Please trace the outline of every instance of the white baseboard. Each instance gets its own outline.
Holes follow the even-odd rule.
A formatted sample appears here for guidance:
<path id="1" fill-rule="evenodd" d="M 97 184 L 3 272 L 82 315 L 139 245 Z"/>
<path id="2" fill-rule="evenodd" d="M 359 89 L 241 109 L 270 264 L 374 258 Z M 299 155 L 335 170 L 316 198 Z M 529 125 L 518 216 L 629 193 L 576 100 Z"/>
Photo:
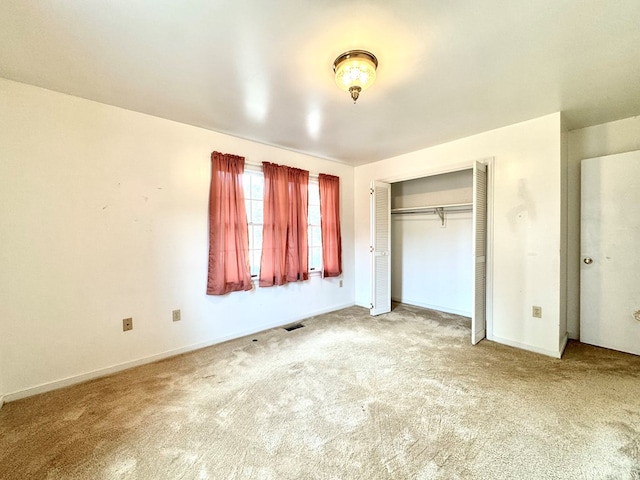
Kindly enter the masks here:
<path id="1" fill-rule="evenodd" d="M 36 386 L 0 396 L 0 409 L 3 401 L 7 403 L 13 401 L 80 383 L 109 375 L 114 373 L 182 354 L 197 350 L 271 329 L 280 327 L 304 320 L 311 317 L 335 311 L 353 306 L 353 302 L 306 313 L 305 315 L 289 318 L 285 321 L 272 322 L 263 324 L 259 326 L 229 335 L 219 337 L 206 341 L 163 352 L 150 356 L 126 362 L 58 380 L 41 384 Z"/>
<path id="2" fill-rule="evenodd" d="M 405 299 L 401 299 L 392 297 L 392 301 L 420 307 L 428 309 L 435 310 L 447 313 L 470 317 L 472 316 L 472 312 L 459 310 L 457 309 L 436 305 L 428 304 L 422 302 Z"/>
<path id="3" fill-rule="evenodd" d="M 517 342 L 505 339 L 498 337 L 493 336 L 486 339 L 509 346 L 521 349 L 555 358 L 561 358 L 562 354 L 562 350 L 556 351 L 548 350 Z"/>
<path id="4" fill-rule="evenodd" d="M 0 395 L 0 409 L 2 409 L 2 407 L 4 404 L 4 396 L 2 395 Z"/>

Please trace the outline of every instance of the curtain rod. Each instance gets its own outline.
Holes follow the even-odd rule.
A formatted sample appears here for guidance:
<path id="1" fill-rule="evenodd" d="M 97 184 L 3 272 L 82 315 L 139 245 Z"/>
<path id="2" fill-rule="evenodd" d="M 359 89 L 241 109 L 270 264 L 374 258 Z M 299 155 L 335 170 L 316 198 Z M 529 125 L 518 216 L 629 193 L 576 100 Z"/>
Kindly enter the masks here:
<path id="1" fill-rule="evenodd" d="M 254 167 L 253 170 L 255 171 L 257 170 L 262 171 L 262 163 L 258 163 L 247 161 L 245 158 L 245 166 Z M 318 180 L 319 176 L 319 174 L 314 172 L 309 171 L 309 177 L 314 180 Z M 272 163 L 274 162 L 270 162 L 268 163 Z M 297 168 L 299 167 L 295 167 L 293 168 Z"/>

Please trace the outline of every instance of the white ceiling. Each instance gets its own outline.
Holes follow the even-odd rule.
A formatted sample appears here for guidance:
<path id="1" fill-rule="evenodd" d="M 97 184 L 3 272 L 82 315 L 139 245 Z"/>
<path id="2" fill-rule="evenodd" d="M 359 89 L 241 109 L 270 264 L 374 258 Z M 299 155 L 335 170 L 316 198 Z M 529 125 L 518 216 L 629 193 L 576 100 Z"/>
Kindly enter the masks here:
<path id="1" fill-rule="evenodd" d="M 271 0 L 90 0 L 2 0 L 0 7 L 0 75 L 5 78 L 277 146 L 355 165 L 381 159 L 563 110 L 570 130 L 640 114 L 640 0 Z M 333 83 L 332 62 L 339 54 L 350 49 L 367 49 L 379 58 L 378 81 L 353 104 L 347 94 Z"/>

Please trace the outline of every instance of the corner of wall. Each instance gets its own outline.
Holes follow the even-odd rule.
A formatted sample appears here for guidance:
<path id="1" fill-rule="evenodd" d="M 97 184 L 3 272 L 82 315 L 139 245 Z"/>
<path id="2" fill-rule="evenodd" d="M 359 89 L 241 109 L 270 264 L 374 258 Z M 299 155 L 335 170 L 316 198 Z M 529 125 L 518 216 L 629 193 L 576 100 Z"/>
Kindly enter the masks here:
<path id="1" fill-rule="evenodd" d="M 566 346 L 566 336 L 568 328 L 569 304 L 568 300 L 569 294 L 568 277 L 569 279 L 569 270 L 572 266 L 569 261 L 569 205 L 568 198 L 569 193 L 568 180 L 568 131 L 564 115 L 561 115 L 560 122 L 561 147 L 560 156 L 561 180 L 561 198 L 560 233 L 561 237 L 560 242 L 560 307 L 559 338 Z M 571 295 L 575 296 L 576 292 L 572 290 Z"/>

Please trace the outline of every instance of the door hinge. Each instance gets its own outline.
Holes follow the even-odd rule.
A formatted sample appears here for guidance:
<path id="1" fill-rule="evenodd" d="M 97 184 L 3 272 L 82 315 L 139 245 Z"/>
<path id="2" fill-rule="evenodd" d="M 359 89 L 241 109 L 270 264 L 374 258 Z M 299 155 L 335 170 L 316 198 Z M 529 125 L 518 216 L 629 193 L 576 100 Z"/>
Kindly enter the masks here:
<path id="1" fill-rule="evenodd" d="M 374 304 L 372 303 L 370 303 L 370 309 L 373 309 L 374 308 Z"/>
<path id="2" fill-rule="evenodd" d="M 370 190 L 370 194 L 373 195 L 375 191 L 373 187 L 371 187 Z"/>
<path id="3" fill-rule="evenodd" d="M 374 247 L 372 246 L 370 246 L 370 253 L 373 253 L 374 251 Z"/>

